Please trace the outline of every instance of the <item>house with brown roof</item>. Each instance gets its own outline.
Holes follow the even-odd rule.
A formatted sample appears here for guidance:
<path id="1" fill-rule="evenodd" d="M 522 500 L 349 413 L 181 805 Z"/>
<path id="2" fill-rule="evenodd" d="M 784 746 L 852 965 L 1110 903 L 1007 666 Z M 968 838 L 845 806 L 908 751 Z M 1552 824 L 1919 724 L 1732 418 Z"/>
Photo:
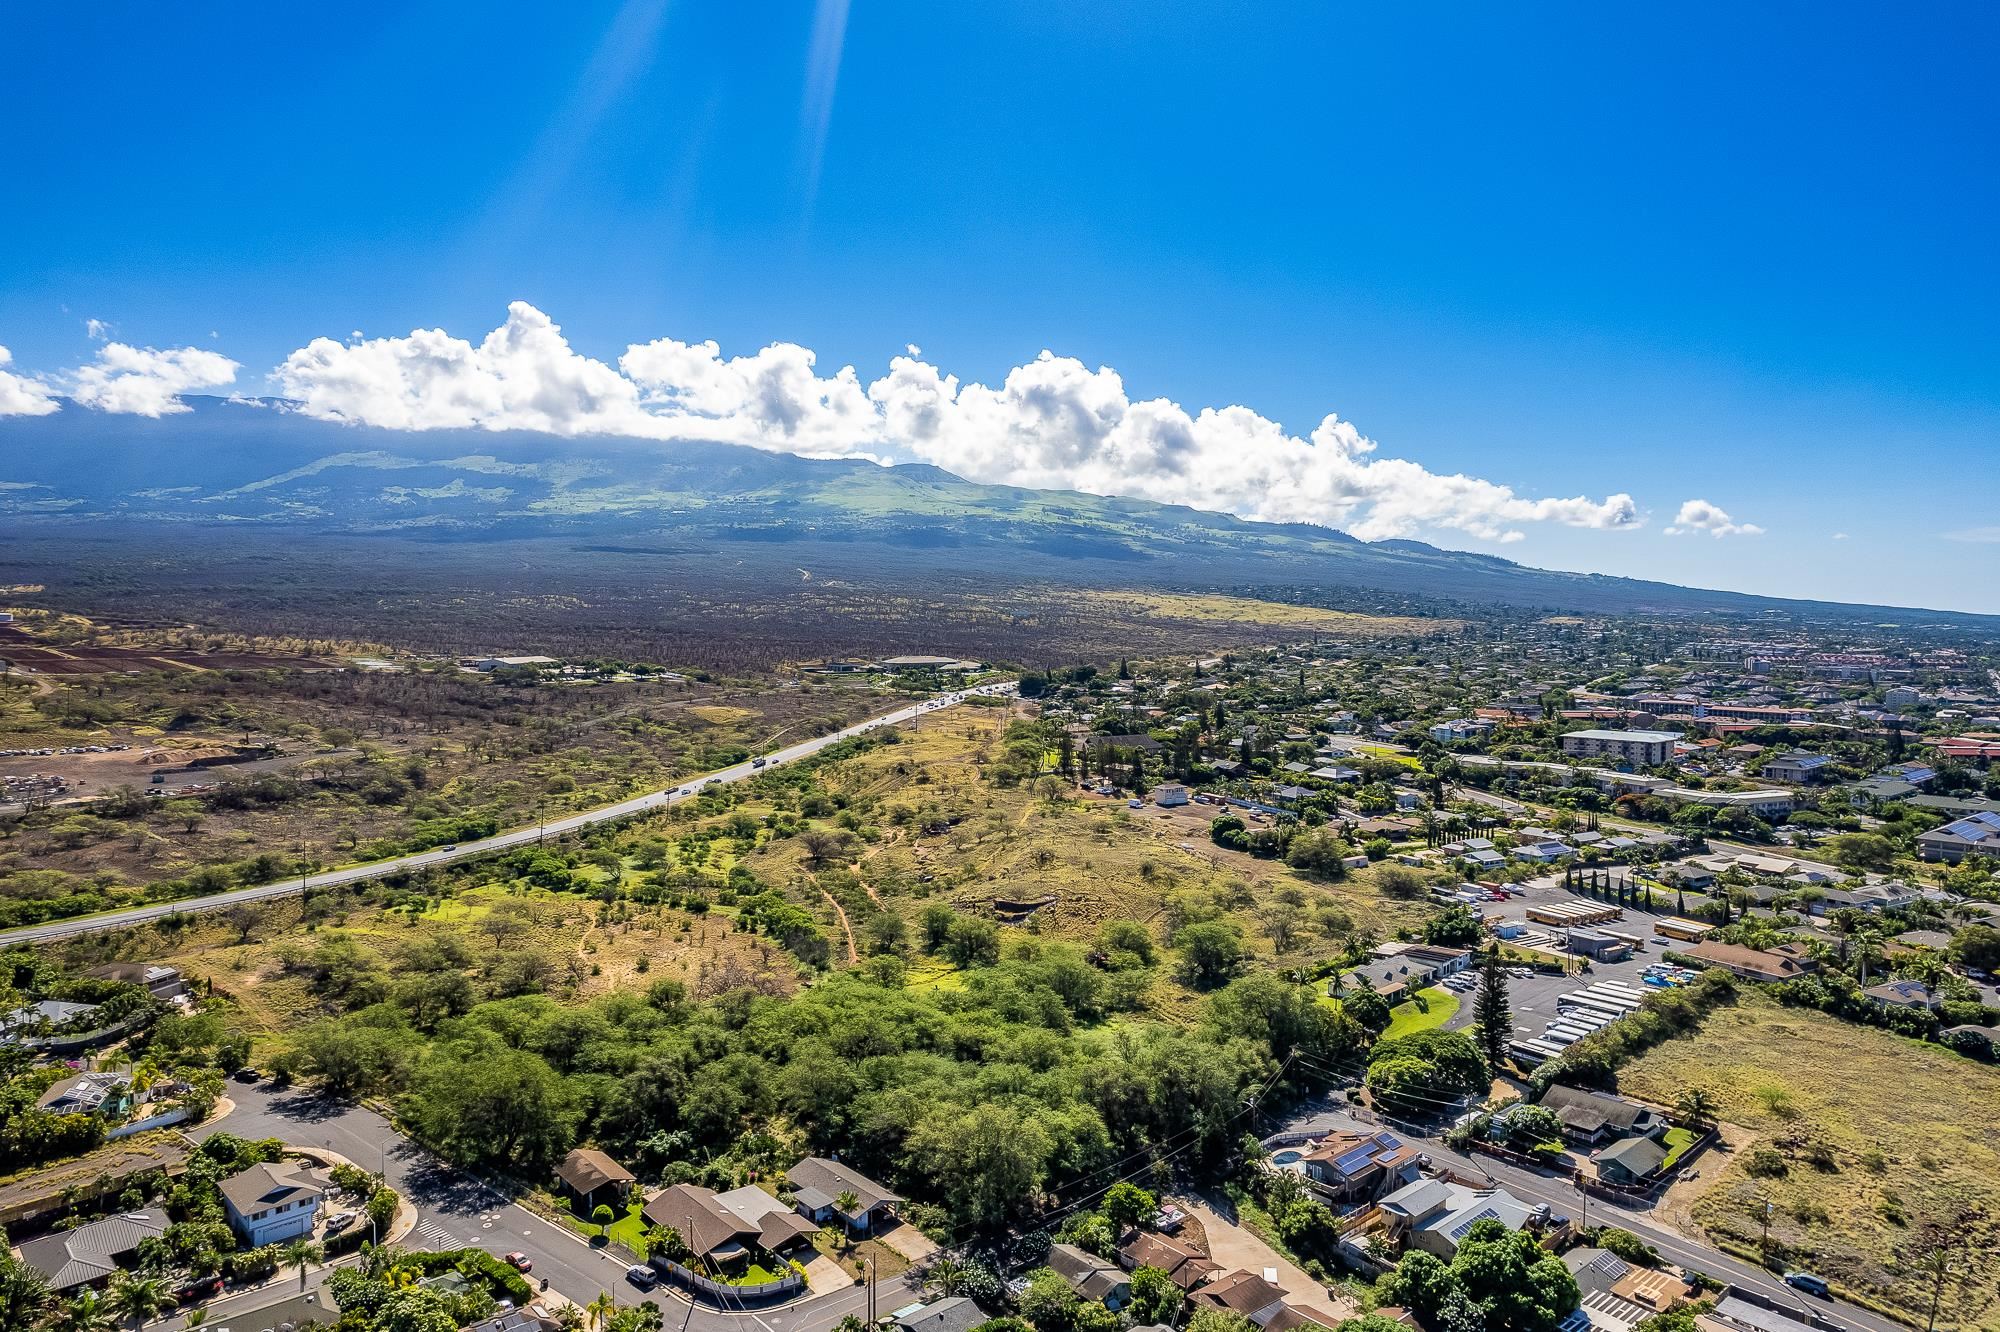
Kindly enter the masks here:
<path id="1" fill-rule="evenodd" d="M 1416 1180 L 1422 1153 L 1384 1130 L 1371 1134 L 1336 1132 L 1326 1135 L 1301 1160 L 1306 1176 L 1339 1202 L 1367 1201 Z"/>
<path id="2" fill-rule="evenodd" d="M 1161 1270 L 1183 1292 L 1194 1289 L 1219 1270 L 1218 1266 L 1189 1243 L 1151 1232 L 1136 1231 L 1129 1234 L 1119 1249 L 1119 1262 L 1128 1270 L 1134 1271 L 1143 1266 Z"/>
<path id="3" fill-rule="evenodd" d="M 755 1185 L 720 1194 L 698 1185 L 680 1184 L 657 1193 L 641 1210 L 647 1224 L 675 1229 L 694 1256 L 712 1264 L 727 1264 L 745 1259 L 753 1249 L 776 1253 L 813 1234 L 816 1226 Z"/>
<path id="4" fill-rule="evenodd" d="M 1192 1294 L 1190 1298 L 1197 1308 L 1217 1309 L 1240 1314 L 1263 1332 L 1295 1332 L 1313 1328 L 1334 1329 L 1341 1320 L 1327 1312 L 1310 1306 L 1288 1303 L 1281 1289 L 1261 1276 L 1241 1269 L 1217 1278 Z"/>
<path id="5" fill-rule="evenodd" d="M 1273 1283 L 1254 1273 L 1244 1270 L 1237 1270 L 1215 1278 L 1190 1297 L 1197 1308 L 1210 1308 L 1238 1314 L 1262 1327 L 1277 1316 L 1284 1306 L 1284 1292 Z"/>
<path id="6" fill-rule="evenodd" d="M 1811 973 L 1816 967 L 1810 959 L 1787 951 L 1762 950 L 1711 940 L 1704 940 L 1685 951 L 1685 956 L 1706 966 L 1716 967 L 1740 978 L 1762 982 L 1773 982 L 1797 979 Z"/>
<path id="7" fill-rule="evenodd" d="M 617 1208 L 624 1203 L 637 1177 L 599 1149 L 579 1148 L 571 1151 L 553 1172 L 564 1192 L 573 1199 L 579 1214 L 587 1216 L 599 1203 Z"/>

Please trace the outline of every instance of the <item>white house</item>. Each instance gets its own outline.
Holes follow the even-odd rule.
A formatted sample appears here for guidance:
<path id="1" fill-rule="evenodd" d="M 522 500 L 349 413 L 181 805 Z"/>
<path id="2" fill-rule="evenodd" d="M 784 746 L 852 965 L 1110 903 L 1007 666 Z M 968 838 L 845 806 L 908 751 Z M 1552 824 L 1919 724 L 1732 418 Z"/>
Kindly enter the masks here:
<path id="1" fill-rule="evenodd" d="M 1160 807 L 1169 808 L 1187 805 L 1190 800 L 1190 792 L 1186 786 L 1176 783 L 1165 783 L 1153 789 L 1154 802 Z"/>
<path id="2" fill-rule="evenodd" d="M 326 1189 L 301 1162 L 260 1163 L 219 1182 L 228 1219 L 250 1248 L 311 1235 Z"/>

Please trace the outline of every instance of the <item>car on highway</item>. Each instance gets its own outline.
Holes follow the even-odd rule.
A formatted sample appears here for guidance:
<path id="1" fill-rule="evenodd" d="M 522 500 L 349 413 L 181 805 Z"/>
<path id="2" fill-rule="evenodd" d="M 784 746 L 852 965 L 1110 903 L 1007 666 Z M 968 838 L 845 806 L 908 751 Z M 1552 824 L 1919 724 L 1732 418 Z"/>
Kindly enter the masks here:
<path id="1" fill-rule="evenodd" d="M 515 1251 L 504 1254 L 504 1261 L 518 1271 L 524 1273 L 530 1272 L 533 1266 L 532 1261 L 524 1252 Z"/>
<path id="2" fill-rule="evenodd" d="M 645 1264 L 635 1264 L 627 1268 L 625 1275 L 628 1282 L 642 1290 L 651 1290 L 659 1283 L 659 1276 L 655 1269 Z"/>
<path id="3" fill-rule="evenodd" d="M 1831 1299 L 1830 1287 L 1824 1278 L 1812 1273 L 1801 1271 L 1792 1271 L 1784 1274 L 1782 1280 L 1789 1286 L 1822 1299 Z"/>
<path id="4" fill-rule="evenodd" d="M 439 852 L 450 852 L 458 849 L 458 844 L 447 844 L 434 849 Z"/>

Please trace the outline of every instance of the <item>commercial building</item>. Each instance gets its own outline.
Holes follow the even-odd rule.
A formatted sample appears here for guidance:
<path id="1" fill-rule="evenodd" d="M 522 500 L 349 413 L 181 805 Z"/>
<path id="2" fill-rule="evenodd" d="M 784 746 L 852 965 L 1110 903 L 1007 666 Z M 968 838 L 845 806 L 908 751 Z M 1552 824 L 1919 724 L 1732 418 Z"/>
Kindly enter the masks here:
<path id="1" fill-rule="evenodd" d="M 1586 729 L 1562 735 L 1562 750 L 1567 755 L 1579 758 L 1605 759 L 1638 767 L 1657 767 L 1667 763 L 1672 759 L 1674 746 L 1681 738 L 1678 733 L 1662 731 Z"/>

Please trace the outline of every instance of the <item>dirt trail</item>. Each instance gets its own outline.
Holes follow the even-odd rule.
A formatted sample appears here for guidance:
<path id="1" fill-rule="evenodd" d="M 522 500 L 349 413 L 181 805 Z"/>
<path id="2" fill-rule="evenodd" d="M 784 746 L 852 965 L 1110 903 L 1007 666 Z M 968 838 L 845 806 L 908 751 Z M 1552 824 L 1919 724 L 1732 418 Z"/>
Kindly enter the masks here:
<path id="1" fill-rule="evenodd" d="M 824 887 L 818 889 L 822 896 L 835 913 L 845 936 L 850 965 L 859 962 L 858 950 L 849 919 L 843 907 Z"/>

